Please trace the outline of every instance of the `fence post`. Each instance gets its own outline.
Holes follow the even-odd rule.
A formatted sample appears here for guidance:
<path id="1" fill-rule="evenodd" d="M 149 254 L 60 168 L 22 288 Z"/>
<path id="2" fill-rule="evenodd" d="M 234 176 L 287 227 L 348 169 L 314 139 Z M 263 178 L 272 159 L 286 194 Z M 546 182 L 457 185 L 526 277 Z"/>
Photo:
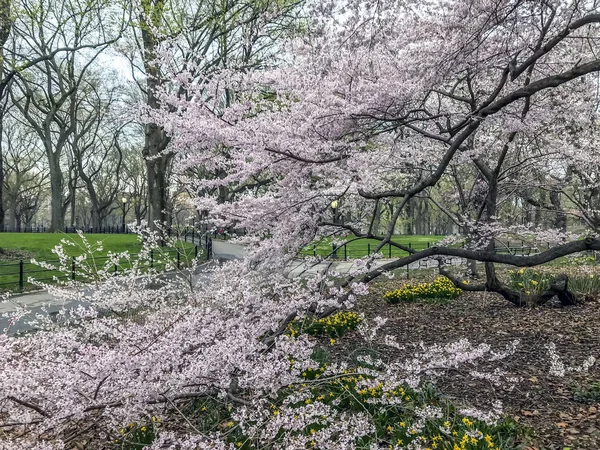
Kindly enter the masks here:
<path id="1" fill-rule="evenodd" d="M 367 256 L 369 256 L 371 252 L 371 245 L 369 242 L 367 245 Z"/>
<path id="2" fill-rule="evenodd" d="M 347 244 L 348 243 L 344 244 L 344 261 L 347 261 Z"/>
<path id="3" fill-rule="evenodd" d="M 407 281 L 410 277 L 409 272 L 409 269 L 410 263 L 406 265 L 406 267 Z"/>
<path id="4" fill-rule="evenodd" d="M 392 242 L 388 243 L 388 256 L 391 260 L 392 254 L 392 248 L 391 243 Z"/>
<path id="5" fill-rule="evenodd" d="M 72 281 L 75 281 L 76 277 L 75 266 L 75 258 L 73 255 L 72 259 L 71 276 Z"/>
<path id="6" fill-rule="evenodd" d="M 198 245 L 195 245 L 194 256 L 195 259 L 197 259 L 198 255 Z"/>
<path id="7" fill-rule="evenodd" d="M 154 252 L 152 248 L 150 251 L 150 268 L 152 269 L 154 266 Z"/>
<path id="8" fill-rule="evenodd" d="M 313 247 L 313 256 L 315 257 L 317 256 L 316 249 L 316 244 L 314 244 Z"/>
<path id="9" fill-rule="evenodd" d="M 23 268 L 24 268 L 23 260 L 20 260 L 19 265 L 19 290 L 22 292 L 24 289 L 24 272 Z"/>
<path id="10" fill-rule="evenodd" d="M 114 275 L 116 276 L 118 272 L 118 268 L 116 263 L 114 266 Z"/>
<path id="11" fill-rule="evenodd" d="M 430 248 L 430 242 L 427 242 L 427 248 Z"/>

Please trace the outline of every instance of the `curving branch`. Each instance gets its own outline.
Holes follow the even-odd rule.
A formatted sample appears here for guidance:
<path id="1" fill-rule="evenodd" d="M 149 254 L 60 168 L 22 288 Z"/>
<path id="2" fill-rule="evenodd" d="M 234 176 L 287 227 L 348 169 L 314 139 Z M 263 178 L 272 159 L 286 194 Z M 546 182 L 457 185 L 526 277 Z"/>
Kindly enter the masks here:
<path id="1" fill-rule="evenodd" d="M 565 256 L 584 251 L 591 250 L 600 250 L 600 239 L 589 237 L 585 239 L 571 242 L 550 248 L 549 250 L 530 256 L 525 256 L 506 254 L 499 254 L 494 251 L 484 250 L 475 250 L 458 248 L 442 247 L 436 246 L 416 252 L 406 257 L 401 258 L 381 266 L 365 275 L 361 281 L 366 283 L 371 281 L 388 271 L 397 269 L 426 258 L 430 258 L 438 256 L 448 256 L 474 260 L 482 262 L 490 262 L 504 264 L 519 267 L 531 267 L 543 264 Z"/>

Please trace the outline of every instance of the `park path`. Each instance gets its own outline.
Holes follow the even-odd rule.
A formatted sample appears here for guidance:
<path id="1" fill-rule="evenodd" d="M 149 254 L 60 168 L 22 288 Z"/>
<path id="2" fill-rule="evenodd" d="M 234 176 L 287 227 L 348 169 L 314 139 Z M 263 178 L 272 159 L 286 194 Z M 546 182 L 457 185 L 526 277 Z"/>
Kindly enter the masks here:
<path id="1" fill-rule="evenodd" d="M 10 315 L 24 308 L 34 313 L 46 312 L 51 315 L 55 314 L 64 309 L 69 309 L 79 306 L 90 306 L 85 300 L 67 300 L 57 299 L 50 293 L 46 291 L 12 295 L 8 301 L 0 302 L 0 332 L 7 329 L 9 334 L 16 334 L 32 330 L 32 326 L 27 323 L 27 316 L 13 323 Z M 345 275 L 355 268 L 352 260 L 345 261 L 337 260 L 314 263 L 307 259 L 299 258 L 291 263 L 287 268 L 287 273 L 290 278 L 303 277 L 309 278 L 329 270 Z M 245 249 L 241 246 L 225 241 L 213 240 L 213 259 L 220 261 L 242 259 L 245 255 Z M 208 268 L 215 263 L 207 263 L 199 266 L 192 277 L 194 285 L 208 281 L 209 273 Z M 408 271 L 430 267 L 434 267 L 433 262 L 422 261 L 408 266 Z M 374 262 L 373 268 L 377 268 L 391 261 L 390 259 L 379 259 Z M 458 259 L 452 263 L 461 264 Z M 165 276 L 177 276 L 174 274 L 168 274 Z"/>

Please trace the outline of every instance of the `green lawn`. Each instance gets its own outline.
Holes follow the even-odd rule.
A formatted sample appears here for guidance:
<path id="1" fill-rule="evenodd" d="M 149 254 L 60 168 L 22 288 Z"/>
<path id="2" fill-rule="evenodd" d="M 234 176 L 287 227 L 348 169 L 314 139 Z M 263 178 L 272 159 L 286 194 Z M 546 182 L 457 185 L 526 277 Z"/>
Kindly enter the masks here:
<path id="1" fill-rule="evenodd" d="M 34 287 L 25 281 L 30 277 L 40 280 L 50 281 L 53 276 L 65 276 L 59 272 L 46 270 L 30 262 L 32 258 L 43 262 L 58 263 L 58 257 L 51 251 L 63 239 L 70 239 L 78 245 L 64 247 L 68 255 L 75 256 L 85 253 L 82 241 L 76 234 L 54 233 L 0 233 L 0 290 L 19 290 L 20 266 L 22 260 L 23 266 L 24 290 L 28 290 Z M 103 265 L 109 252 L 118 253 L 127 251 L 134 256 L 142 249 L 136 234 L 87 234 L 86 237 L 90 244 L 94 245 L 97 241 L 102 241 L 103 251 L 95 254 L 95 258 L 98 265 Z M 183 261 L 193 256 L 194 248 L 191 244 L 181 242 L 182 248 L 185 248 L 185 256 L 181 259 Z M 159 269 L 165 264 L 160 255 L 156 255 L 155 269 Z M 167 249 L 166 254 L 176 257 L 176 249 Z"/>
<path id="2" fill-rule="evenodd" d="M 340 246 L 337 250 L 337 257 L 342 259 L 346 258 L 358 258 L 363 257 L 374 252 L 380 242 L 373 239 L 361 239 L 350 243 L 345 246 Z M 424 235 L 394 235 L 393 242 L 418 250 L 422 250 L 444 238 L 446 236 Z M 330 238 L 327 238 L 314 243 L 304 248 L 301 253 L 307 256 L 327 256 L 331 254 L 334 247 Z M 407 252 L 387 244 L 381 251 L 384 257 L 397 257 L 406 256 Z M 355 236 L 349 236 L 344 239 L 349 242 Z"/>

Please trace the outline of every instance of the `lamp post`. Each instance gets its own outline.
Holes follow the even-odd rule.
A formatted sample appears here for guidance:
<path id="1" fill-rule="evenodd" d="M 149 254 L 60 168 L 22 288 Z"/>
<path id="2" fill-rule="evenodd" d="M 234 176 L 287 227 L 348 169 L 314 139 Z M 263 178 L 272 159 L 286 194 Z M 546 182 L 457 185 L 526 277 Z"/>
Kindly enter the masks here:
<path id="1" fill-rule="evenodd" d="M 335 200 L 331 202 L 331 206 L 333 213 L 333 221 L 334 225 L 337 224 L 337 214 L 338 202 L 339 201 Z M 337 260 L 337 248 L 335 244 L 331 244 L 333 245 L 333 252 L 332 257 Z"/>
<path id="2" fill-rule="evenodd" d="M 331 202 L 331 207 L 333 211 L 333 223 L 336 224 L 337 224 L 337 214 L 338 202 L 339 201 L 335 200 Z"/>
<path id="3" fill-rule="evenodd" d="M 127 201 L 128 201 L 126 197 L 124 197 L 121 199 L 122 205 L 122 233 L 125 233 L 126 226 L 125 222 L 126 216 L 126 205 Z"/>

